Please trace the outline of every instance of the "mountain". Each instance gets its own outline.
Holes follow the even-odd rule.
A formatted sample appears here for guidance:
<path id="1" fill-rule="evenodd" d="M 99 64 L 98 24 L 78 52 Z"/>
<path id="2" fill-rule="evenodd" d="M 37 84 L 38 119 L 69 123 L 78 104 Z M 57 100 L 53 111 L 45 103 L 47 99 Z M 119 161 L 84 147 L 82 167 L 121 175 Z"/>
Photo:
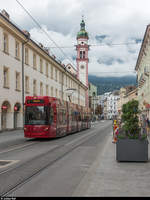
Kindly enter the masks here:
<path id="1" fill-rule="evenodd" d="M 136 76 L 130 76 L 114 77 L 98 77 L 93 75 L 89 75 L 88 77 L 89 81 L 90 82 L 96 86 L 97 86 L 97 89 L 98 95 L 105 94 L 103 93 L 110 92 L 115 90 L 119 90 L 122 87 L 124 87 L 128 85 L 136 85 Z"/>

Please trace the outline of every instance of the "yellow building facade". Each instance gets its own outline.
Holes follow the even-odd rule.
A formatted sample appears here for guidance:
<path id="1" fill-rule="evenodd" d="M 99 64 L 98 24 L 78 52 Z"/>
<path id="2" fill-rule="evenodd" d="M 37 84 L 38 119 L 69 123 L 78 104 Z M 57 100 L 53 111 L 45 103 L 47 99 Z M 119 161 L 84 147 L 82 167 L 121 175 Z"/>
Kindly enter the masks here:
<path id="1" fill-rule="evenodd" d="M 134 86 L 128 86 L 124 88 L 122 88 L 120 89 L 118 102 L 117 106 L 118 104 L 118 111 L 120 120 L 121 118 L 122 112 L 122 108 L 123 104 L 125 104 L 130 101 L 134 99 L 134 100 L 138 100 L 138 89 Z"/>
<path id="2" fill-rule="evenodd" d="M 150 25 L 148 25 L 146 29 L 144 37 L 140 50 L 137 61 L 135 69 L 137 73 L 138 85 L 138 95 L 139 107 L 142 112 L 142 114 L 144 114 L 150 117 L 150 80 Z"/>

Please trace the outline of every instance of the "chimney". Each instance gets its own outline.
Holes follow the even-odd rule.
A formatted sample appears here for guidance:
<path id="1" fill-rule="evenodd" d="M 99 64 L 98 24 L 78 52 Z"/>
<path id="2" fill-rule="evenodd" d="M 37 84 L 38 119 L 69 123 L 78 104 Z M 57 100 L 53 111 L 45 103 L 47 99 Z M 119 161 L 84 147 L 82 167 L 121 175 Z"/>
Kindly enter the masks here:
<path id="1" fill-rule="evenodd" d="M 44 47 L 44 50 L 47 51 L 45 52 L 49 54 L 49 51 L 47 47 Z"/>
<path id="2" fill-rule="evenodd" d="M 41 48 L 45 48 L 44 47 L 42 43 L 39 43 L 39 45 Z"/>
<path id="3" fill-rule="evenodd" d="M 23 30 L 23 33 L 29 38 L 30 38 L 30 34 L 27 30 Z"/>
<path id="4" fill-rule="evenodd" d="M 54 55 L 51 56 L 55 59 L 57 57 Z"/>
<path id="5" fill-rule="evenodd" d="M 6 10 L 3 9 L 1 12 L 2 15 L 9 20 L 10 16 L 9 15 L 6 11 Z"/>

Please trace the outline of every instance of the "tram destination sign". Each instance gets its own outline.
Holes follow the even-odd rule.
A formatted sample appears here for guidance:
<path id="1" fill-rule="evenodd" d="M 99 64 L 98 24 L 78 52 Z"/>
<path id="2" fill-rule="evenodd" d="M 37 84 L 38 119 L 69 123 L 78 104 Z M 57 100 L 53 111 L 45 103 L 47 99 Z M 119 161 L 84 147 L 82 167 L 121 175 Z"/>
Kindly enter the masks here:
<path id="1" fill-rule="evenodd" d="M 36 103 L 34 104 L 39 103 L 44 103 L 44 100 L 42 99 L 29 99 L 31 100 L 27 100 L 27 104 L 33 104 Z"/>

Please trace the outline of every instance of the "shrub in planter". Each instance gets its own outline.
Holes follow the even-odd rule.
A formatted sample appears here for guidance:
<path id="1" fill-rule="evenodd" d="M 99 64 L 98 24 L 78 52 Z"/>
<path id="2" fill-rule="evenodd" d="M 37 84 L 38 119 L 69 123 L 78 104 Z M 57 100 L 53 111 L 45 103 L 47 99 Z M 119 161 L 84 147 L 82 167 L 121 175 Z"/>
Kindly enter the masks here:
<path id="1" fill-rule="evenodd" d="M 141 131 L 140 131 L 138 115 L 139 113 L 138 105 L 138 101 L 134 100 L 133 100 L 123 105 L 122 110 L 122 129 L 120 133 L 119 131 L 118 138 L 116 145 L 116 152 L 117 160 L 120 161 L 147 161 L 148 159 L 148 144 L 147 135 L 145 134 L 141 135 Z"/>
<path id="2" fill-rule="evenodd" d="M 138 116 L 139 111 L 138 108 L 138 101 L 134 100 L 133 100 L 123 105 L 122 110 L 123 114 L 122 115 L 122 122 L 124 123 L 123 128 L 124 132 L 125 130 L 125 135 L 129 138 L 135 139 L 139 138 L 139 134 L 140 132 Z"/>

